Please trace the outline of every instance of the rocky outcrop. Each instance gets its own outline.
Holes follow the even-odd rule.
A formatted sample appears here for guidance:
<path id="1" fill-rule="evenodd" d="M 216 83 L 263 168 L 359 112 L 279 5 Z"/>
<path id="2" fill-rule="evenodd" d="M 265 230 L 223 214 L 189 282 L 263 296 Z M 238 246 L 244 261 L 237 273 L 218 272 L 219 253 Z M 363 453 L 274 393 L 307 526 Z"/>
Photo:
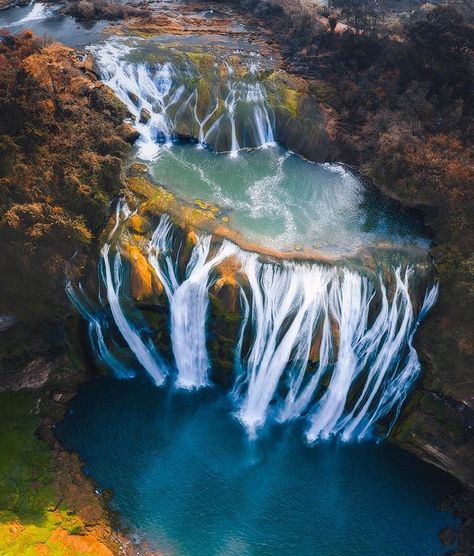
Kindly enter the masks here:
<path id="1" fill-rule="evenodd" d="M 130 282 L 131 294 L 135 300 L 142 301 L 154 296 L 159 295 L 163 292 L 163 287 L 157 278 L 144 255 L 141 252 L 139 248 L 133 245 L 125 245 L 123 252 L 130 265 L 131 270 L 130 277 Z"/>
<path id="2" fill-rule="evenodd" d="M 0 11 L 17 6 L 25 6 L 29 4 L 31 0 L 0 0 Z"/>
<path id="3" fill-rule="evenodd" d="M 79 384 L 89 377 L 83 362 L 75 369 L 71 360 L 79 361 L 73 349 L 70 358 L 65 356 L 66 347 L 75 341 L 77 330 L 67 338 L 65 321 L 71 309 L 64 295 L 65 268 L 73 275 L 82 272 L 87 258 L 81 252 L 90 250 L 108 215 L 109 202 L 120 189 L 122 164 L 133 138 L 130 128 L 122 123 L 128 113 L 111 92 L 100 84 L 85 59 L 70 49 L 49 41 L 37 40 L 29 31 L 16 36 L 4 35 L 0 43 L 0 242 L 3 256 L 0 277 L 0 329 L 1 457 L 8 459 L 2 462 L 0 538 L 0 553 L 19 554 L 27 551 L 76 555 L 88 553 L 100 555 L 147 553 L 147 549 L 134 547 L 124 536 L 111 529 L 105 494 L 98 496 L 93 484 L 83 476 L 79 457 L 63 450 L 54 437 L 53 427 L 62 417 Z M 134 233 L 141 233 L 140 221 L 134 221 Z M 39 425 L 40 440 L 34 435 Z"/>
<path id="4" fill-rule="evenodd" d="M 122 123 L 127 114 L 125 108 L 106 87 L 102 86 L 92 72 L 88 60 L 60 44 L 38 40 L 28 31 L 16 36 L 5 35 L 0 42 L 0 177 L 2 193 L 0 201 L 0 245 L 4 256 L 0 276 L 0 314 L 9 316 L 16 324 L 1 331 L 0 366 L 4 369 L 24 368 L 32 359 L 48 357 L 60 351 L 66 339 L 60 325 L 70 309 L 64 290 L 64 274 L 66 269 L 72 275 L 82 270 L 86 260 L 85 253 L 92 248 L 94 239 L 106 220 L 111 199 L 118 193 L 121 183 L 122 161 L 130 150 L 131 130 Z"/>

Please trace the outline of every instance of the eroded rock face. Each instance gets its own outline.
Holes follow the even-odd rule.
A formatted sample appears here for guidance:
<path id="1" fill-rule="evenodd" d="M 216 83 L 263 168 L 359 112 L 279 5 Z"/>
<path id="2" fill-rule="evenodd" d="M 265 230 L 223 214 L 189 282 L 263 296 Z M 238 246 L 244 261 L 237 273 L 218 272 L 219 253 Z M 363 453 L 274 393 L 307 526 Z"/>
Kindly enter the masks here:
<path id="1" fill-rule="evenodd" d="M 25 6 L 29 4 L 31 2 L 28 0 L 0 0 L 0 11 L 3 10 L 17 6 Z"/>
<path id="2" fill-rule="evenodd" d="M 85 266 L 85 257 L 81 249 L 88 250 L 107 217 L 109 203 L 120 187 L 123 159 L 129 150 L 130 131 L 121 126 L 127 113 L 123 104 L 91 74 L 86 60 L 80 60 L 74 51 L 57 43 L 49 44 L 36 39 L 29 30 L 0 43 L 2 66 L 0 78 L 5 93 L 0 101 L 0 174 L 4 194 L 0 203 L 0 243 L 3 255 L 2 271 L 0 275 L 0 315 L 16 315 L 17 325 L 2 332 L 2 346 L 0 350 L 0 368 L 23 368 L 30 361 L 55 351 L 66 338 L 58 330 L 62 321 L 71 310 L 64 292 L 65 268 L 73 275 Z"/>
<path id="3" fill-rule="evenodd" d="M 467 485 L 474 489 L 474 472 L 472 464 L 472 456 L 474 452 L 474 412 L 468 405 L 438 392 L 421 389 L 415 392 L 403 412 L 400 420 L 392 435 L 394 441 L 423 459 L 445 470 Z"/>

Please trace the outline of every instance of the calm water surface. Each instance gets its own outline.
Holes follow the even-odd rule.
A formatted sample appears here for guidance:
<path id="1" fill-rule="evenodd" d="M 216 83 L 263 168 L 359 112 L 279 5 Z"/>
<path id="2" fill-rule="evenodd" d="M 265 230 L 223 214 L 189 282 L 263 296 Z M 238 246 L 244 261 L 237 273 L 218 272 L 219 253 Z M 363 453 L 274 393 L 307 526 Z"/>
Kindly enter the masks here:
<path id="1" fill-rule="evenodd" d="M 194 144 L 177 144 L 170 147 L 163 147 L 149 168 L 155 180 L 187 200 L 202 199 L 228 210 L 230 224 L 248 239 L 276 248 L 312 247 L 330 252 L 353 251 L 358 248 L 385 243 L 393 245 L 409 244 L 428 245 L 419 236 L 424 232 L 412 215 L 396 209 L 367 188 L 361 180 L 347 168 L 339 164 L 319 164 L 310 162 L 279 146 L 241 152 L 235 159 L 223 153 L 217 154 L 208 149 L 197 148 Z"/>
<path id="2" fill-rule="evenodd" d="M 59 5 L 47 5 L 38 1 L 27 6 L 20 6 L 0 11 L 0 28 L 5 27 L 13 34 L 29 28 L 38 35 L 45 35 L 74 48 L 81 48 L 97 41 L 103 37 L 102 31 L 111 23 L 104 21 L 96 21 L 80 23 L 73 18 L 59 13 Z"/>
<path id="3" fill-rule="evenodd" d="M 269 431 L 256 443 L 249 442 L 241 426 L 233 417 L 229 399 L 215 389 L 204 392 L 171 394 L 153 387 L 146 380 L 120 381 L 100 379 L 83 387 L 66 419 L 57 429 L 59 438 L 78 452 L 85 462 L 85 470 L 104 488 L 113 488 L 112 507 L 121 513 L 126 524 L 161 548 L 167 554 L 196 556 L 271 555 L 326 556 L 422 556 L 444 554 L 437 534 L 442 527 L 453 524 L 453 517 L 437 510 L 437 502 L 447 493 L 446 476 L 389 444 L 348 445 L 330 442 L 310 448 L 303 443 L 298 427 L 278 427 Z"/>

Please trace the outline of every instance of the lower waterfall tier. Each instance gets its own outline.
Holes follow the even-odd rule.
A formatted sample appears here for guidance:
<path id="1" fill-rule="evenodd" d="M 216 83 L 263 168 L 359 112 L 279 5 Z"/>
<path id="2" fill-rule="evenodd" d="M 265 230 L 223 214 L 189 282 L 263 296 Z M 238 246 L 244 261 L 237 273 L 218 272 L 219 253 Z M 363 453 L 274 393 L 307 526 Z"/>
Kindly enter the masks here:
<path id="1" fill-rule="evenodd" d="M 210 385 L 216 376 L 212 362 L 217 361 L 228 369 L 221 378 L 230 387 L 237 417 L 253 437 L 269 421 L 283 422 L 301 418 L 306 422 L 305 434 L 309 443 L 335 435 L 347 440 L 372 437 L 375 429 L 390 431 L 406 396 L 419 374 L 420 366 L 413 342 L 416 329 L 437 298 L 437 284 L 418 294 L 426 283 L 425 270 L 411 267 L 383 268 L 370 272 L 350 266 L 263 260 L 255 253 L 246 252 L 227 240 L 216 242 L 208 235 L 191 232 L 187 235 L 164 214 L 147 240 L 140 239 L 141 249 L 131 247 L 126 223 L 135 217 L 125 204 L 118 206 L 116 222 L 109 236 L 114 246 L 107 242 L 100 253 L 100 292 L 97 302 L 88 301 L 84 291 L 69 284 L 67 290 L 72 300 L 89 323 L 89 335 L 96 360 L 111 368 L 118 378 L 128 378 L 144 370 L 158 387 L 167 379 L 177 388 L 198 389 Z M 149 281 L 152 296 L 136 304 L 130 289 L 138 281 Z"/>

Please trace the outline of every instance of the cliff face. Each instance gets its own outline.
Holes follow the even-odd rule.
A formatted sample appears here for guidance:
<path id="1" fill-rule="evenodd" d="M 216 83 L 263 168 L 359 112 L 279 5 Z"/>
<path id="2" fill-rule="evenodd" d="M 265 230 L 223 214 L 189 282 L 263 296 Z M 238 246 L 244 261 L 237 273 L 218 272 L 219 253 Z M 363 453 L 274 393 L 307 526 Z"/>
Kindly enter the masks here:
<path id="1" fill-rule="evenodd" d="M 474 220 L 474 170 L 471 153 L 463 149 L 459 141 L 445 150 L 444 145 L 448 138 L 428 137 L 425 143 L 410 147 L 417 153 L 417 163 L 413 164 L 409 182 L 389 175 L 393 169 L 386 162 L 387 151 L 378 153 L 376 160 L 363 165 L 388 194 L 398 198 L 406 204 L 419 207 L 434 235 L 433 257 L 441 287 L 439 300 L 428 320 L 421 329 L 417 341 L 424 366 L 424 374 L 417 390 L 406 407 L 394 432 L 393 439 L 426 460 L 448 471 L 470 486 L 474 486 L 474 471 L 472 463 L 474 454 L 474 315 L 472 308 L 474 297 L 473 281 L 474 267 L 474 232 L 471 225 Z M 411 146 L 392 143 L 392 148 L 402 152 Z"/>

